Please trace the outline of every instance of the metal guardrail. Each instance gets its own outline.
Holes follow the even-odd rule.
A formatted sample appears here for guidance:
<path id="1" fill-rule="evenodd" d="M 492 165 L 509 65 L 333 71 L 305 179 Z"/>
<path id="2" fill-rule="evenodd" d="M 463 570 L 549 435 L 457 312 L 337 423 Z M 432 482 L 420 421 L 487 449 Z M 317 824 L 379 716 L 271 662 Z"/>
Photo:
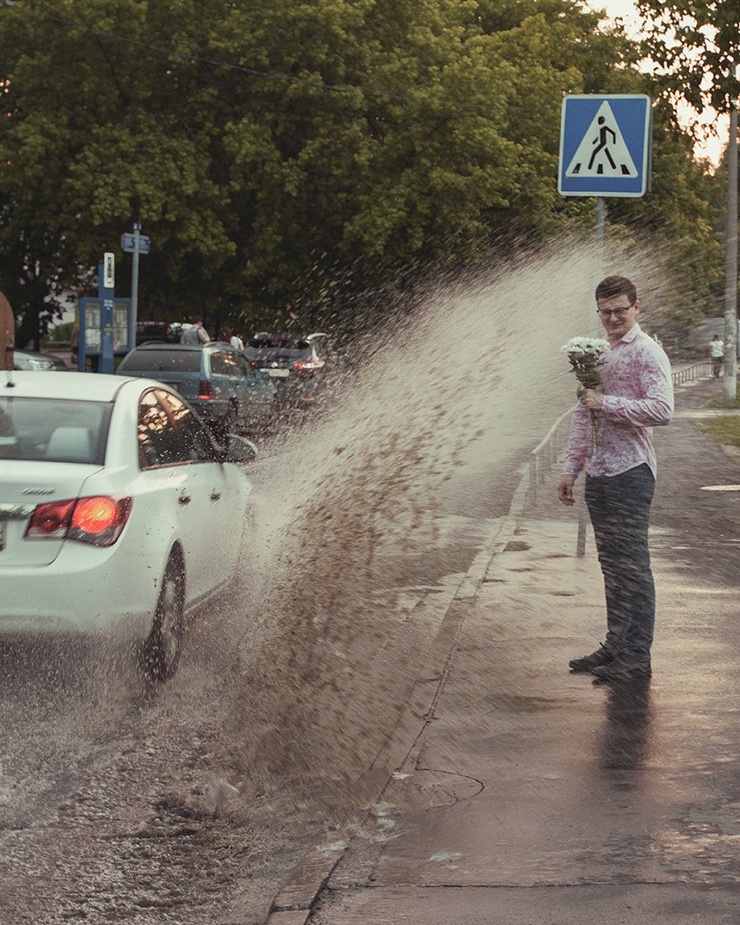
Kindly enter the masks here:
<path id="1" fill-rule="evenodd" d="M 711 376 L 712 372 L 712 365 L 711 361 L 705 360 L 690 365 L 682 369 L 673 371 L 672 378 L 674 386 L 697 379 Z"/>
<path id="2" fill-rule="evenodd" d="M 574 409 L 572 407 L 560 417 L 551 428 L 549 432 L 531 452 L 529 459 L 529 488 L 525 504 L 525 510 L 532 510 L 536 508 L 537 502 L 538 489 L 544 482 L 551 471 L 564 455 L 570 431 L 570 419 Z"/>

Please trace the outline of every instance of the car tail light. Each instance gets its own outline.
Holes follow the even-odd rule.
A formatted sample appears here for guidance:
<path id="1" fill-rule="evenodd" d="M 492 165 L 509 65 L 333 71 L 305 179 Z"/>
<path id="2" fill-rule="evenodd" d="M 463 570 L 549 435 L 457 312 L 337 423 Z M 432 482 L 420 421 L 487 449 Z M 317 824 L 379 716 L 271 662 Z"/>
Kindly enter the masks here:
<path id="1" fill-rule="evenodd" d="M 325 364 L 324 360 L 316 358 L 308 360 L 296 361 L 292 364 L 295 369 L 304 371 L 321 369 Z"/>
<path id="2" fill-rule="evenodd" d="M 212 382 L 209 380 L 200 380 L 198 391 L 198 400 L 208 400 L 213 399 L 215 394 Z"/>
<path id="3" fill-rule="evenodd" d="M 127 521 L 132 507 L 132 499 L 128 497 L 120 499 L 115 499 L 108 496 L 93 496 L 84 498 L 52 502 L 39 505 L 35 508 L 26 531 L 25 539 L 68 539 L 99 546 L 112 546 L 120 536 Z"/>

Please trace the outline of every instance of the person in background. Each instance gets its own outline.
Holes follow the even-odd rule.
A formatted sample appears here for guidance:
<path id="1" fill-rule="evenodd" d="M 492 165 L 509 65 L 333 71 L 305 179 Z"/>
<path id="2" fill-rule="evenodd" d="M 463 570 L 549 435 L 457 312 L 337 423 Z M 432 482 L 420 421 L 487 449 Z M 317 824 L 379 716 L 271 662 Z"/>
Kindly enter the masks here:
<path id="1" fill-rule="evenodd" d="M 232 329 L 228 326 L 225 326 L 220 329 L 219 334 L 217 339 L 221 342 L 228 343 L 242 353 L 244 349 L 244 344 L 240 337 L 234 333 Z"/>
<path id="2" fill-rule="evenodd" d="M 724 355 L 724 345 L 723 341 L 719 335 L 715 333 L 710 342 L 708 350 L 712 365 L 713 378 L 719 378 L 722 367 Z"/>
<path id="3" fill-rule="evenodd" d="M 597 312 L 611 346 L 597 368 L 603 385 L 598 389 L 583 388 L 573 417 L 571 433 L 558 492 L 561 503 L 574 505 L 574 482 L 585 468 L 585 496 L 605 585 L 607 628 L 605 641 L 594 653 L 569 661 L 572 672 L 592 673 L 598 681 L 623 681 L 651 675 L 651 654 L 655 617 L 655 592 L 648 545 L 650 509 L 655 487 L 656 461 L 650 428 L 670 423 L 674 404 L 671 366 L 665 352 L 637 323 L 640 306 L 635 285 L 624 276 L 609 276 L 596 287 Z"/>
<path id="4" fill-rule="evenodd" d="M 194 314 L 191 318 L 191 327 L 184 330 L 181 335 L 179 343 L 193 345 L 202 344 L 210 342 L 211 338 L 204 326 L 202 317 Z"/>

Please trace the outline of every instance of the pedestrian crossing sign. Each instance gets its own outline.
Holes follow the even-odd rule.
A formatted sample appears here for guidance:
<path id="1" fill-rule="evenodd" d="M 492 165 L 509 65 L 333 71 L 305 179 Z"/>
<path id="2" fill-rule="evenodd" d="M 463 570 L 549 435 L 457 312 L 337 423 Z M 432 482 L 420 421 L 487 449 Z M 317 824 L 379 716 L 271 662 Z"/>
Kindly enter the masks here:
<path id="1" fill-rule="evenodd" d="M 562 106 L 558 192 L 564 196 L 625 197 L 642 197 L 649 190 L 651 155 L 652 108 L 650 98 L 645 95 L 569 95 L 564 97 Z"/>

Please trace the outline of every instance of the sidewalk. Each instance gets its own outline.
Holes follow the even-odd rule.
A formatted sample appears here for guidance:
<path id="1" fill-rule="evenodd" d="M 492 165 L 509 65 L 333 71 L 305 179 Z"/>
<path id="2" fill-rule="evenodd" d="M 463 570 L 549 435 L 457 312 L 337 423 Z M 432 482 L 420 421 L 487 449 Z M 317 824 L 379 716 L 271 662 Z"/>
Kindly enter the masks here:
<path id="1" fill-rule="evenodd" d="M 427 716 L 419 715 L 421 734 L 389 780 L 364 824 L 348 841 L 316 846 L 277 898 L 269 925 L 397 925 L 591 925 L 629 925 L 645 921 L 686 925 L 736 923 L 740 912 L 740 674 L 737 667 L 738 569 L 740 509 L 740 463 L 691 425 L 689 415 L 705 409 L 722 384 L 702 379 L 677 390 L 677 418 L 655 436 L 660 472 L 653 516 L 652 547 L 658 606 L 653 680 L 625 685 L 594 685 L 590 677 L 568 673 L 568 659 L 592 650 L 604 635 L 603 586 L 589 526 L 585 557 L 576 556 L 577 517 L 553 498 L 544 494 L 535 511 L 510 518 L 492 556 L 477 561 L 445 621 L 449 659 Z"/>

